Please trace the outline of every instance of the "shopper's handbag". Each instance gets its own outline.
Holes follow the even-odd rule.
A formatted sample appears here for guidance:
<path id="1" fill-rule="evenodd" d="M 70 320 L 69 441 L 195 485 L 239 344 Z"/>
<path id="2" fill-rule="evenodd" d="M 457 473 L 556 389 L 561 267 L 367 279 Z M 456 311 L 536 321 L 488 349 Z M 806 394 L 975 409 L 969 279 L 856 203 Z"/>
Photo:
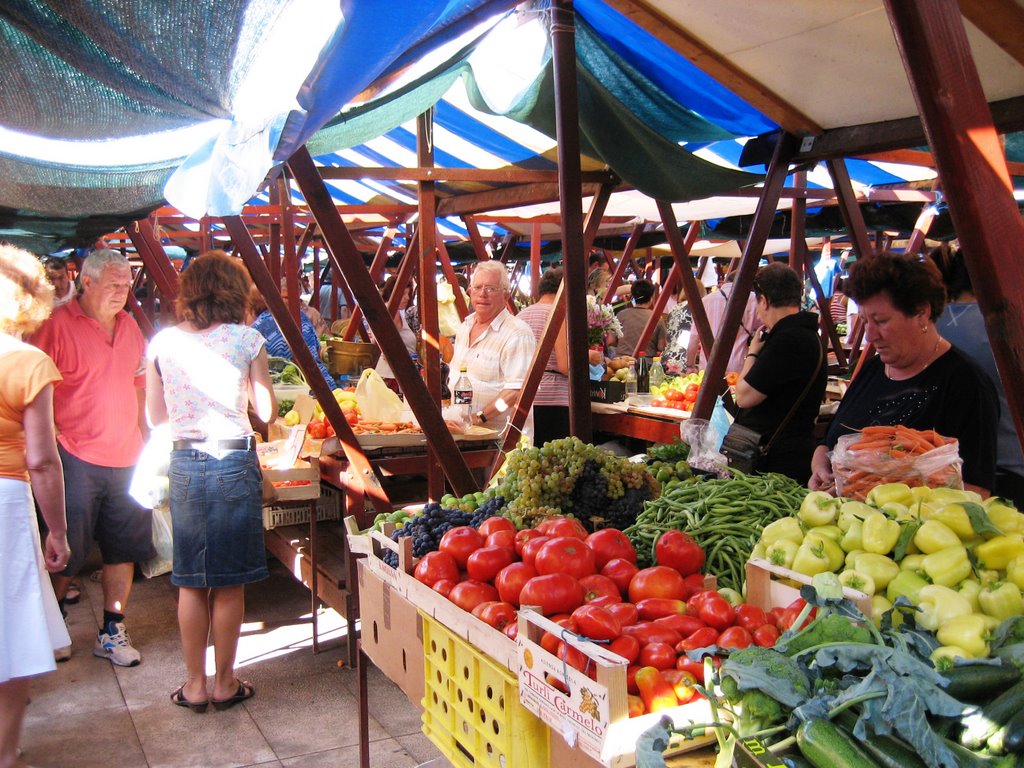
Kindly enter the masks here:
<path id="1" fill-rule="evenodd" d="M 730 467 L 746 474 L 756 472 L 761 468 L 775 441 L 805 399 L 818 375 L 823 362 L 823 352 L 820 343 L 818 349 L 819 355 L 816 367 L 799 398 L 795 402 L 766 443 L 764 439 L 764 434 L 735 422 L 731 425 L 723 440 L 720 451 L 727 459 Z"/>

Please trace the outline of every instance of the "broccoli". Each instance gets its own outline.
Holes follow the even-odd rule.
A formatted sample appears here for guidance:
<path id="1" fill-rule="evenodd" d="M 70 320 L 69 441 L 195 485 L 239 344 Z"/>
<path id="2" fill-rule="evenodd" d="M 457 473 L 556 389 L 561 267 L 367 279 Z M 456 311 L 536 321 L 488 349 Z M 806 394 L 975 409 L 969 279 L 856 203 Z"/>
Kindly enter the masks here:
<path id="1" fill-rule="evenodd" d="M 846 616 L 834 613 L 823 613 L 801 630 L 789 637 L 782 637 L 776 647 L 790 656 L 795 656 L 810 648 L 828 644 L 843 643 L 873 643 L 873 634 L 865 627 L 855 622 Z"/>
<path id="2" fill-rule="evenodd" d="M 739 692 L 759 690 L 789 708 L 794 708 L 811 696 L 812 690 L 810 678 L 801 663 L 774 648 L 764 648 L 757 645 L 733 651 L 722 662 L 721 671 L 723 691 L 728 699 L 732 700 L 726 690 L 727 680 L 731 680 L 730 687 L 734 684 Z"/>

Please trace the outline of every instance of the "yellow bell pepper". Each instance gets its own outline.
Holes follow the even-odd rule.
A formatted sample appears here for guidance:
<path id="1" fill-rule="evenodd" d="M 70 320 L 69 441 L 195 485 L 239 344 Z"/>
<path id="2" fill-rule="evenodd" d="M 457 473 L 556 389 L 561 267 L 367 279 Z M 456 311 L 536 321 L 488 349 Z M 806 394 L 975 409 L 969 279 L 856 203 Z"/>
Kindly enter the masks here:
<path id="1" fill-rule="evenodd" d="M 1006 573 L 1007 579 L 1017 585 L 1019 588 L 1024 589 L 1024 555 L 1015 558 L 1008 563 L 1006 569 Z"/>
<path id="2" fill-rule="evenodd" d="M 890 553 L 897 542 L 901 531 L 899 523 L 886 517 L 882 512 L 876 510 L 865 519 L 862 526 L 862 543 L 865 551 L 884 555 Z"/>
<path id="3" fill-rule="evenodd" d="M 764 527 L 761 536 L 762 541 L 769 545 L 781 539 L 787 539 L 798 544 L 801 543 L 804 537 L 804 532 L 798 520 L 794 517 L 786 517 L 775 521 Z"/>
<path id="4" fill-rule="evenodd" d="M 880 627 L 883 614 L 892 608 L 892 603 L 886 596 L 879 594 L 872 595 L 871 605 L 872 620 L 876 627 Z M 898 626 L 902 619 L 902 614 L 898 612 L 892 616 L 894 626 Z"/>
<path id="5" fill-rule="evenodd" d="M 923 567 L 922 563 L 925 555 L 921 554 L 910 554 L 912 555 L 907 555 L 899 562 L 900 570 L 909 570 L 919 572 L 923 572 Z"/>
<path id="6" fill-rule="evenodd" d="M 839 509 L 842 502 L 828 493 L 821 491 L 812 491 L 805 496 L 796 516 L 806 525 L 811 528 L 834 523 L 838 515 Z"/>
<path id="7" fill-rule="evenodd" d="M 853 569 L 846 569 L 838 575 L 839 580 L 842 585 L 869 595 L 873 595 L 876 590 L 876 585 L 870 576 L 860 571 Z"/>
<path id="8" fill-rule="evenodd" d="M 899 574 L 890 582 L 886 589 L 886 597 L 891 603 L 895 603 L 896 599 L 901 596 L 905 597 L 912 603 L 916 604 L 920 590 L 929 584 L 922 576 L 911 570 L 901 570 Z"/>
<path id="9" fill-rule="evenodd" d="M 818 535 L 810 531 L 799 546 L 792 565 L 792 569 L 800 573 L 811 576 L 828 571 L 836 571 L 842 566 L 845 554 L 837 543 L 827 537 Z"/>
<path id="10" fill-rule="evenodd" d="M 1012 506 L 1008 505 L 998 497 L 990 497 L 983 505 L 991 523 L 1004 534 L 1024 533 L 1024 515 Z"/>
<path id="11" fill-rule="evenodd" d="M 926 486 L 915 486 L 910 489 L 912 500 L 912 505 L 916 505 L 922 502 L 927 502 L 931 499 L 932 493 L 932 489 Z"/>
<path id="12" fill-rule="evenodd" d="M 942 523 L 955 532 L 963 543 L 974 538 L 976 533 L 965 508 L 960 503 L 954 503 L 938 506 L 933 503 L 922 504 L 922 517 L 926 520 L 932 520 Z"/>
<path id="13" fill-rule="evenodd" d="M 968 578 L 956 585 L 955 589 L 965 598 L 969 601 L 972 607 L 972 612 L 977 613 L 981 612 L 979 601 L 979 595 L 982 590 L 982 584 L 973 578 Z"/>
<path id="14" fill-rule="evenodd" d="M 1024 598 L 1019 587 L 1012 582 L 999 582 L 983 587 L 979 595 L 979 604 L 983 613 L 1002 621 L 1013 616 L 1024 614 Z"/>
<path id="15" fill-rule="evenodd" d="M 788 539 L 778 539 L 767 546 L 765 550 L 765 558 L 774 565 L 785 568 L 792 568 L 794 559 L 800 546 L 798 543 Z"/>
<path id="16" fill-rule="evenodd" d="M 922 553 L 929 554 L 955 547 L 963 547 L 960 537 L 953 530 L 943 523 L 933 519 L 929 519 L 923 522 L 913 538 L 915 544 Z"/>
<path id="17" fill-rule="evenodd" d="M 954 590 L 934 583 L 921 589 L 918 596 L 916 620 L 921 627 L 933 631 L 950 619 L 959 616 L 967 616 L 973 613 L 970 602 Z"/>
<path id="18" fill-rule="evenodd" d="M 911 520 L 917 518 L 916 504 L 913 511 L 910 506 L 894 502 L 889 502 L 880 506 L 878 509 L 888 517 L 898 522 Z"/>
<path id="19" fill-rule="evenodd" d="M 1019 532 L 995 537 L 975 547 L 973 551 L 980 567 L 987 569 L 1005 570 L 1011 560 L 1024 554 L 1024 537 Z"/>
<path id="20" fill-rule="evenodd" d="M 900 574 L 900 566 L 888 556 L 866 552 L 857 556 L 853 563 L 853 569 L 870 577 L 878 590 L 884 590 L 892 580 Z"/>
<path id="21" fill-rule="evenodd" d="M 842 540 L 844 533 L 836 524 L 826 524 L 815 527 L 809 531 L 829 538 L 838 543 Z"/>
<path id="22" fill-rule="evenodd" d="M 957 658 L 966 659 L 970 658 L 968 652 L 959 646 L 947 645 L 937 647 L 931 654 L 929 658 L 937 668 L 942 668 L 940 665 L 944 663 L 953 663 Z"/>
<path id="23" fill-rule="evenodd" d="M 922 561 L 922 568 L 932 582 L 944 586 L 951 587 L 959 583 L 972 574 L 972 567 L 966 549 L 961 544 L 925 556 Z"/>
<path id="24" fill-rule="evenodd" d="M 909 506 L 914 500 L 910 487 L 902 483 L 886 483 L 874 487 L 868 494 L 865 500 L 868 505 L 876 507 L 880 507 L 886 503 L 893 502 Z"/>
<path id="25" fill-rule="evenodd" d="M 842 549 L 848 553 L 852 551 L 863 549 L 862 537 L 863 523 L 859 520 L 853 520 L 848 527 L 839 542 Z"/>
<path id="26" fill-rule="evenodd" d="M 863 502 L 853 501 L 846 501 L 841 505 L 837 521 L 837 525 L 845 532 L 855 520 L 861 522 L 870 514 L 876 510 Z"/>
<path id="27" fill-rule="evenodd" d="M 938 641 L 943 645 L 950 645 L 962 648 L 971 658 L 981 658 L 989 655 L 990 647 L 988 642 L 989 632 L 988 623 L 983 616 L 976 614 L 972 614 L 965 616 L 959 616 L 948 620 L 941 625 L 936 634 Z"/>
<path id="28" fill-rule="evenodd" d="M 854 563 L 857 556 L 864 553 L 864 550 L 860 549 L 849 550 L 846 555 L 844 559 L 844 568 L 854 568 Z"/>
<path id="29" fill-rule="evenodd" d="M 935 503 L 944 504 L 970 502 L 976 502 L 980 501 L 980 495 L 975 492 L 945 487 L 931 488 L 927 501 Z"/>

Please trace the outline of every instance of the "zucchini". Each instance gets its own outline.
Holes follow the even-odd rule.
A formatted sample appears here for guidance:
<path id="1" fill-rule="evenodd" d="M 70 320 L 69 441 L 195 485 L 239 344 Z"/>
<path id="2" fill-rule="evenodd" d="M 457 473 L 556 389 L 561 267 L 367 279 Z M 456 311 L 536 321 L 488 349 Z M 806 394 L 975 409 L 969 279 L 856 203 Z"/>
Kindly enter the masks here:
<path id="1" fill-rule="evenodd" d="M 944 691 L 961 701 L 973 703 L 989 701 L 1021 680 L 1021 673 L 1014 664 L 1004 663 L 998 666 L 987 664 L 970 664 L 953 667 L 941 673 L 949 682 Z"/>
<path id="2" fill-rule="evenodd" d="M 1009 756 L 998 757 L 985 755 L 971 751 L 952 739 L 944 739 L 956 758 L 959 768 L 1019 768 L 1016 758 Z"/>
<path id="3" fill-rule="evenodd" d="M 801 723 L 796 732 L 797 745 L 802 755 L 817 768 L 879 768 L 878 764 L 866 753 L 858 743 L 837 725 L 826 719 L 815 718 Z"/>
<path id="4" fill-rule="evenodd" d="M 1016 714 L 1024 709 L 1024 679 L 1012 686 L 987 704 L 965 716 L 962 720 L 963 729 L 959 739 L 960 744 L 969 749 L 974 750 L 981 748 L 987 741 L 994 734 Z"/>
<path id="5" fill-rule="evenodd" d="M 860 740 L 852 733 L 857 721 L 856 715 L 849 709 L 836 716 L 835 721 L 847 736 L 856 743 L 882 768 L 928 768 L 915 751 L 903 742 L 891 736 L 871 735 L 868 740 Z"/>
<path id="6" fill-rule="evenodd" d="M 986 743 L 988 749 L 992 754 L 1001 755 L 1007 753 L 1020 754 L 1024 749 L 1024 708 L 1015 714 L 992 735 L 988 739 Z"/>

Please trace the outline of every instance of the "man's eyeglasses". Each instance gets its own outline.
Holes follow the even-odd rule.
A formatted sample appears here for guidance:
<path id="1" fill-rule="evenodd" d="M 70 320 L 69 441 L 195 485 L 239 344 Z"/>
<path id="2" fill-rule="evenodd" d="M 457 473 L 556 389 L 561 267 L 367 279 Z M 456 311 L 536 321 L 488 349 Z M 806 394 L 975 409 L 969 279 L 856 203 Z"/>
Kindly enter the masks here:
<path id="1" fill-rule="evenodd" d="M 469 290 L 472 293 L 482 293 L 488 295 L 500 292 L 504 289 L 499 286 L 484 285 L 486 286 L 471 286 Z"/>

